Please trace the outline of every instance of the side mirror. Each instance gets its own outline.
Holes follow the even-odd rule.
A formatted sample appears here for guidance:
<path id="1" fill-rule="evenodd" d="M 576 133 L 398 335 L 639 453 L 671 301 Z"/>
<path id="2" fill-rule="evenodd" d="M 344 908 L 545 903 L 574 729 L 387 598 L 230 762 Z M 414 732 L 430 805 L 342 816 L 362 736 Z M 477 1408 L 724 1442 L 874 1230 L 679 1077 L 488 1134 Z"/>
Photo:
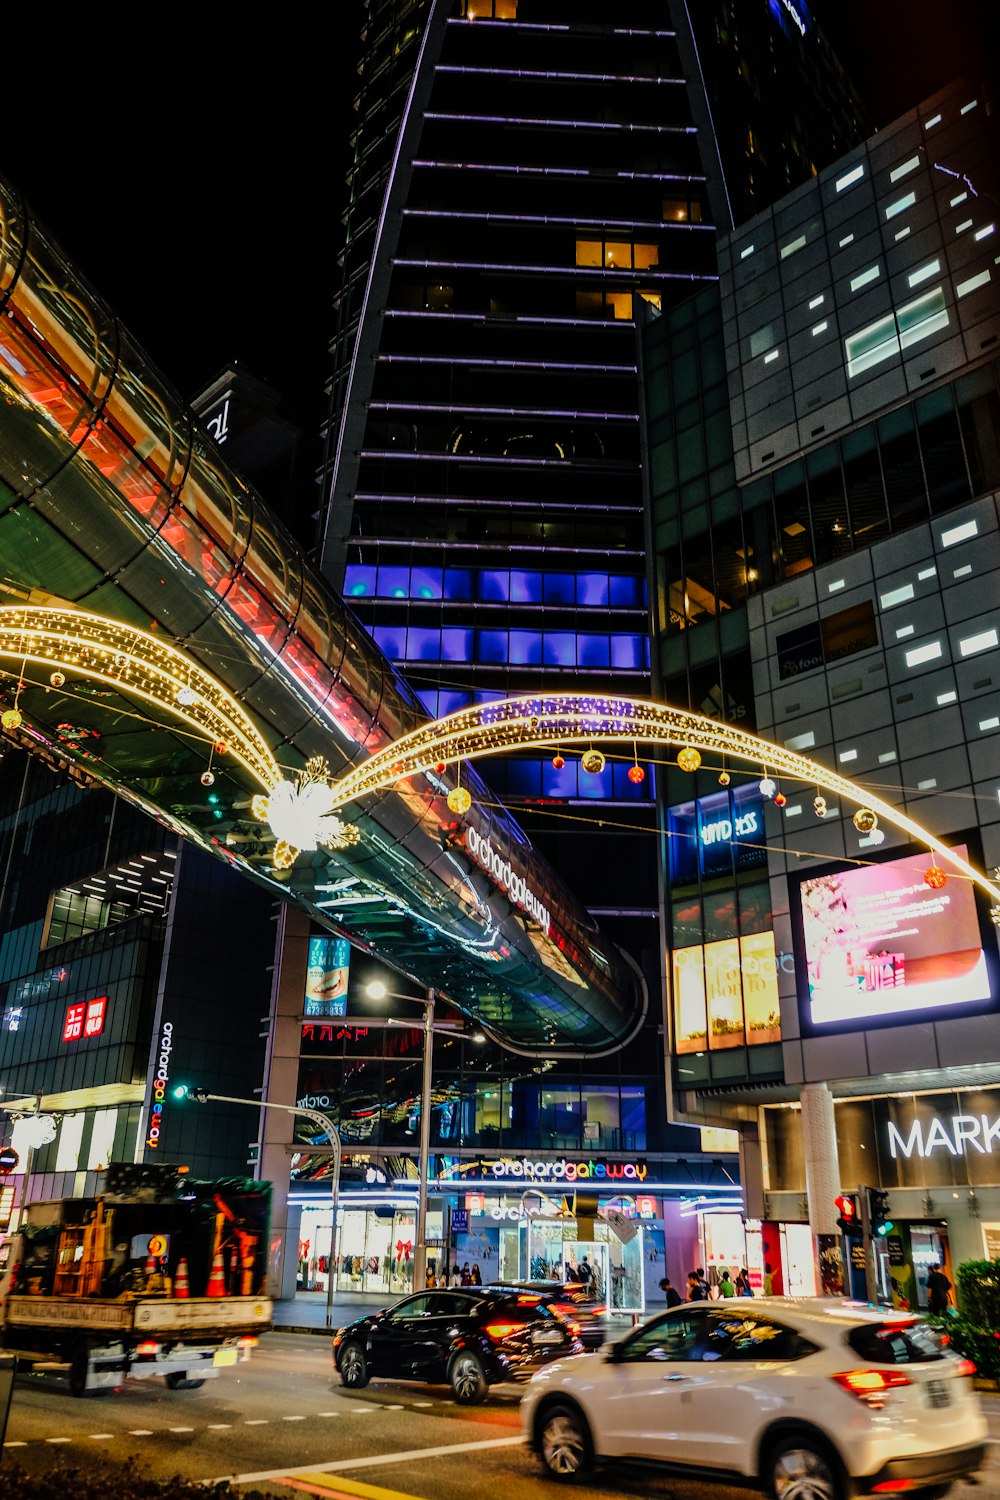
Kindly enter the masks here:
<path id="1" fill-rule="evenodd" d="M 621 1358 L 620 1346 L 617 1342 L 609 1341 L 602 1345 L 600 1352 L 605 1359 L 609 1362 L 620 1362 Z"/>

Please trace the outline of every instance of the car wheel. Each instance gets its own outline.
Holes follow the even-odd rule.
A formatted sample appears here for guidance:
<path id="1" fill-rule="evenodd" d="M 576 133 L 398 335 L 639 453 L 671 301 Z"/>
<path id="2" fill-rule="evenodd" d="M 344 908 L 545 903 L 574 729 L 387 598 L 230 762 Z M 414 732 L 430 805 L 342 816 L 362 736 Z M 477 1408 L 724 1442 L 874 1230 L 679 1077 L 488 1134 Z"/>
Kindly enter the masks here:
<path id="1" fill-rule="evenodd" d="M 550 1405 L 544 1410 L 536 1428 L 538 1450 L 543 1464 L 551 1477 L 561 1480 L 569 1480 L 591 1468 L 593 1460 L 591 1437 L 587 1423 L 577 1407 L 566 1405 Z"/>
<path id="2" fill-rule="evenodd" d="M 478 1356 L 473 1352 L 466 1350 L 455 1355 L 449 1369 L 449 1381 L 455 1400 L 462 1404 L 477 1404 L 482 1402 L 487 1394 L 488 1386 L 482 1364 Z"/>
<path id="3" fill-rule="evenodd" d="M 786 1437 L 770 1450 L 763 1476 L 774 1500 L 844 1500 L 845 1489 L 838 1463 L 821 1439 L 804 1433 Z"/>
<path id="4" fill-rule="evenodd" d="M 204 1385 L 204 1379 L 188 1378 L 186 1371 L 170 1371 L 165 1376 L 165 1381 L 168 1388 L 172 1390 L 197 1389 Z"/>
<path id="5" fill-rule="evenodd" d="M 342 1350 L 339 1371 L 342 1383 L 348 1388 L 357 1389 L 365 1387 L 370 1380 L 366 1356 L 362 1345 L 355 1339 L 346 1344 Z"/>

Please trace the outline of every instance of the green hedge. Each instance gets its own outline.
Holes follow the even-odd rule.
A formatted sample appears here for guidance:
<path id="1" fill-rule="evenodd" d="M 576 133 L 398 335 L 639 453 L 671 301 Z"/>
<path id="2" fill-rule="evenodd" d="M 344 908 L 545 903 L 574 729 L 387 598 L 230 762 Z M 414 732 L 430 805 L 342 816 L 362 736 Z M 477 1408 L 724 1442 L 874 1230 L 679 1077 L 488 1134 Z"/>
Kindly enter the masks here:
<path id="1" fill-rule="evenodd" d="M 28 1473 L 18 1466 L 4 1461 L 0 1466 L 0 1480 L 3 1492 L 20 1500 L 111 1500 L 207 1500 L 266 1500 L 264 1493 L 258 1490 L 235 1489 L 227 1482 L 211 1486 L 177 1475 L 162 1481 L 146 1476 L 134 1461 L 119 1465 L 103 1462 L 88 1465 L 85 1469 L 60 1464 L 42 1473 Z"/>
<path id="2" fill-rule="evenodd" d="M 953 1350 L 975 1363 L 979 1377 L 1000 1382 L 1000 1260 L 975 1260 L 961 1263 L 955 1271 L 960 1312 L 950 1311 L 947 1315 L 930 1319 L 948 1337 Z"/>

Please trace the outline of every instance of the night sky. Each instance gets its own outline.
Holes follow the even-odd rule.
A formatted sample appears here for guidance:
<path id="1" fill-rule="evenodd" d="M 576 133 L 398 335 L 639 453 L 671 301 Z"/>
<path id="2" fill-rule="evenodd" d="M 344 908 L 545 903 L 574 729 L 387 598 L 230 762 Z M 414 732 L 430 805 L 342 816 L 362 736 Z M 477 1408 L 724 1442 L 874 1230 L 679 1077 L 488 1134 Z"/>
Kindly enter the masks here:
<path id="1" fill-rule="evenodd" d="M 114 70 L 107 58 L 86 58 L 86 40 L 46 37 L 38 72 L 26 57 L 9 74 L 0 149 L 0 172 L 9 179 L 185 400 L 234 360 L 285 396 L 287 415 L 311 435 L 320 429 L 340 237 L 360 0 L 335 0 L 316 35 L 301 26 L 294 35 L 200 11 L 197 24 L 158 31 Z M 886 124 L 955 76 L 986 50 L 985 0 L 811 0 L 811 8 L 834 41 L 877 126 Z"/>

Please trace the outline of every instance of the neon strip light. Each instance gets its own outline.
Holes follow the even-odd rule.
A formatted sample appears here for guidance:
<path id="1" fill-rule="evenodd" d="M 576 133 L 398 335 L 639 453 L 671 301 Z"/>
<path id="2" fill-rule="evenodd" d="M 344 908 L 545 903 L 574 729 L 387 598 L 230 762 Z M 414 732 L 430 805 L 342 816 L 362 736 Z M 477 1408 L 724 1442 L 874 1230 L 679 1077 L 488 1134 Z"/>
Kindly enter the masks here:
<path id="1" fill-rule="evenodd" d="M 682 78 L 654 77 L 643 75 L 627 75 L 566 72 L 557 70 L 537 70 L 463 66 L 451 64 L 438 64 L 435 69 L 436 74 L 443 73 L 489 77 L 510 77 L 516 79 L 545 80 L 557 80 L 600 84 L 614 82 L 686 87 L 686 80 Z"/>
<path id="2" fill-rule="evenodd" d="M 531 215 L 492 211 L 486 212 L 415 208 L 403 210 L 403 217 L 423 218 L 448 222 L 457 221 L 470 221 L 475 223 L 502 224 L 515 224 L 572 225 L 579 229 L 590 228 L 604 230 L 612 228 L 633 231 L 682 231 L 688 229 L 706 229 L 714 232 L 715 226 L 709 222 L 667 219 L 649 220 L 603 218 L 584 218 L 577 216 Z"/>
<path id="3" fill-rule="evenodd" d="M 385 450 L 362 448 L 361 455 L 362 460 L 369 459 L 442 463 L 450 465 L 462 464 L 473 466 L 502 466 L 514 469 L 525 467 L 559 467 L 562 472 L 566 472 L 568 462 L 564 459 L 531 457 L 526 455 L 511 456 L 441 453 L 417 451 Z M 577 460 L 572 462 L 572 469 L 575 474 L 590 470 L 603 473 L 607 470 L 598 467 L 598 460 Z M 617 465 L 617 471 L 637 472 L 641 466 L 637 463 L 620 461 Z"/>
<path id="4" fill-rule="evenodd" d="M 453 124 L 513 125 L 523 128 L 591 130 L 610 132 L 647 132 L 656 135 L 696 135 L 697 126 L 657 125 L 642 121 L 611 122 L 607 121 L 577 120 L 566 117 L 526 117 L 515 115 L 481 115 L 427 111 L 424 116 L 425 120 Z"/>
<path id="5" fill-rule="evenodd" d="M 523 176 L 562 176 L 592 178 L 594 174 L 590 168 L 570 168 L 539 166 L 526 167 L 522 164 L 471 162 L 437 159 L 417 159 L 413 163 L 415 169 L 419 167 L 437 170 L 464 170 Z M 600 179 L 605 182 L 613 180 L 689 183 L 706 184 L 707 178 L 703 175 L 687 173 L 622 171 Z"/>
<path id="6" fill-rule="evenodd" d="M 561 361 L 499 359 L 471 356 L 437 356 L 398 354 L 378 354 L 375 363 L 386 364 L 395 363 L 402 364 L 497 368 L 520 370 L 565 371 L 580 373 L 633 375 L 637 368 L 635 364 L 577 363 Z"/>
<path id="7" fill-rule="evenodd" d="M 575 266 L 535 264 L 522 262 L 502 263 L 432 259 L 413 259 L 398 257 L 393 263 L 398 267 L 425 271 L 450 270 L 468 270 L 498 273 L 509 272 L 524 274 L 557 275 L 564 277 L 590 279 L 613 276 L 628 276 L 641 281 L 671 281 L 717 283 L 719 275 L 693 272 L 670 272 L 657 268 L 643 268 L 637 271 L 630 267 L 592 268 Z"/>
<path id="8" fill-rule="evenodd" d="M 411 411 L 438 414 L 444 413 L 469 416 L 502 417 L 526 420 L 543 418 L 588 421 L 611 421 L 638 422 L 638 414 L 633 412 L 615 412 L 534 407 L 512 407 L 470 406 L 424 402 L 378 401 L 369 402 L 369 410 L 394 413 Z"/>

